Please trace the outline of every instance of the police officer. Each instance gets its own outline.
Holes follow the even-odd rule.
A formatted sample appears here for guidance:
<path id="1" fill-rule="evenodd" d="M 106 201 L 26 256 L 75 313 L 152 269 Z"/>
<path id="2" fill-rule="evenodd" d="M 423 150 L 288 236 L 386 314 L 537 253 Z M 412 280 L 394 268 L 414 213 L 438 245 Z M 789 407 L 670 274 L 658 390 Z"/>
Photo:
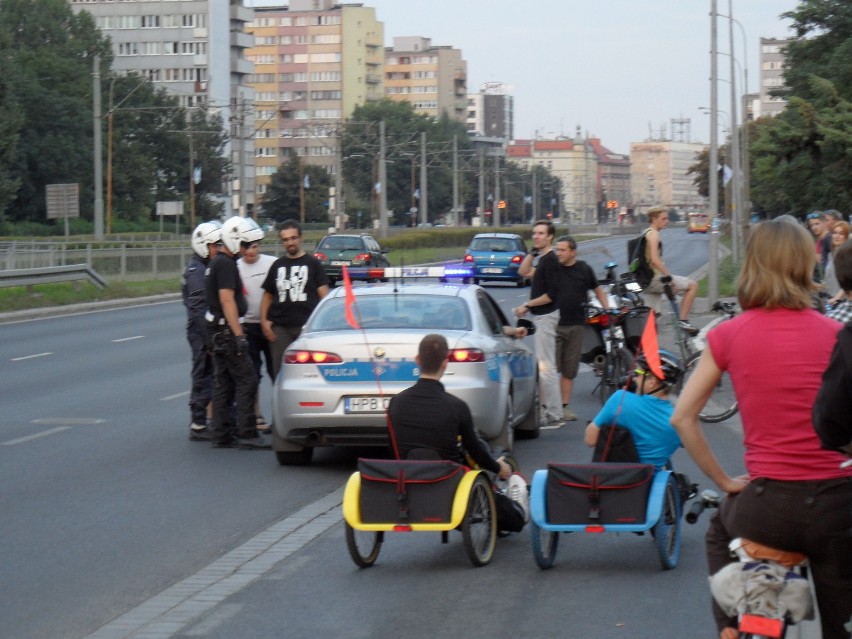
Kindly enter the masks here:
<path id="1" fill-rule="evenodd" d="M 189 403 L 191 418 L 189 439 L 199 441 L 210 440 L 210 431 L 207 426 L 210 413 L 213 383 L 213 362 L 208 342 L 208 329 L 205 317 L 208 308 L 205 290 L 205 272 L 212 257 L 216 255 L 217 245 L 221 239 L 221 223 L 215 221 L 199 224 L 191 235 L 191 244 L 194 254 L 187 265 L 182 277 L 182 298 L 187 311 L 186 335 L 192 351 L 191 388 Z"/>
<path id="2" fill-rule="evenodd" d="M 246 313 L 247 305 L 236 261 L 246 251 L 246 246 L 260 240 L 264 233 L 252 219 L 235 216 L 226 221 L 222 228 L 222 246 L 210 263 L 205 282 L 209 309 L 206 316 L 211 332 L 215 366 L 215 382 L 213 391 L 212 440 L 214 447 L 224 448 L 237 447 L 245 449 L 271 449 L 270 439 L 257 431 L 254 403 L 258 385 L 258 376 L 250 357 L 247 338 L 243 329 L 242 318 Z M 236 424 L 233 423 L 231 408 L 236 403 Z"/>

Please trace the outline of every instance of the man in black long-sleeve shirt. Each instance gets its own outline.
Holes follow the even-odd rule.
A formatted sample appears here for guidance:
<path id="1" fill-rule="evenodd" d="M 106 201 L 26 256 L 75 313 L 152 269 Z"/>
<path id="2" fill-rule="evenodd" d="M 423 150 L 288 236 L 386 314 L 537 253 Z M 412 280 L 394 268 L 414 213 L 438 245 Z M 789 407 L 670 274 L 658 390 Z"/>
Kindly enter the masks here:
<path id="1" fill-rule="evenodd" d="M 493 472 L 502 480 L 508 480 L 506 494 L 495 492 L 499 530 L 519 532 L 528 519 L 529 507 L 526 481 L 519 474 L 513 474 L 510 466 L 503 458 L 493 459 L 475 431 L 469 407 L 460 399 L 446 392 L 440 380 L 448 363 L 449 347 L 443 335 L 429 334 L 421 340 L 416 361 L 420 369 L 420 378 L 417 383 L 391 399 L 388 410 L 391 426 L 402 459 L 407 459 L 416 448 L 434 451 L 440 458 L 465 464 L 464 451 L 483 469 Z M 459 438 L 463 449 L 459 449 Z"/>

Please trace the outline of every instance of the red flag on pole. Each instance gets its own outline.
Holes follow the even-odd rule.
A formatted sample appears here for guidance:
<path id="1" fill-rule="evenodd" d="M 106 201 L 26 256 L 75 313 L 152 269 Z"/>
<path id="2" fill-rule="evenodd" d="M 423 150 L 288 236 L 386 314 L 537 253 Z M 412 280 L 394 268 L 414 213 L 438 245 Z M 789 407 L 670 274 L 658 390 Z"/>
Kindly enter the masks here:
<path id="1" fill-rule="evenodd" d="M 359 329 L 359 326 L 354 314 L 353 306 L 355 302 L 355 297 L 347 266 L 344 265 L 342 269 L 345 293 L 345 314 L 347 322 L 353 329 Z"/>
<path id="2" fill-rule="evenodd" d="M 641 348 L 651 372 L 661 380 L 665 378 L 661 365 L 659 353 L 658 337 L 656 327 L 654 310 L 652 308 L 648 314 L 648 318 L 640 340 Z"/>

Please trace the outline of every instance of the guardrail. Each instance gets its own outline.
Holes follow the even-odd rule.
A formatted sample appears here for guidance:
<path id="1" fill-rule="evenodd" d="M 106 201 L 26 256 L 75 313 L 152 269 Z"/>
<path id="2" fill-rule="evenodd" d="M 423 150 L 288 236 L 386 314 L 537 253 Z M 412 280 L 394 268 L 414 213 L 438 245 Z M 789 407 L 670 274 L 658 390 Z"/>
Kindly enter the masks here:
<path id="1" fill-rule="evenodd" d="M 106 281 L 94 270 L 87 264 L 72 265 L 26 269 L 4 270 L 0 272 L 0 287 L 25 286 L 38 284 L 53 283 L 87 279 L 98 288 L 103 289 L 107 286 Z"/>

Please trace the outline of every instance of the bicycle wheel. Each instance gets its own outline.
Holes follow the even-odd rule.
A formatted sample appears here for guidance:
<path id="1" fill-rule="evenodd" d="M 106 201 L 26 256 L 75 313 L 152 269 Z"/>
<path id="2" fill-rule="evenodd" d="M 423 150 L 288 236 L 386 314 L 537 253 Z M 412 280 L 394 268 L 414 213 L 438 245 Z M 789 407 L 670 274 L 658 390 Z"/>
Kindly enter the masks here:
<path id="1" fill-rule="evenodd" d="M 380 552 L 384 533 L 372 531 L 362 531 L 354 529 L 347 523 L 345 523 L 345 532 L 347 547 L 351 557 L 355 564 L 362 568 L 367 568 L 372 566 L 375 562 Z"/>
<path id="2" fill-rule="evenodd" d="M 662 511 L 658 520 L 653 529 L 654 537 L 663 569 L 669 570 L 675 568 L 678 562 L 681 542 L 681 505 L 679 493 L 676 481 L 673 475 L 670 475 L 665 487 L 662 505 Z"/>
<path id="3" fill-rule="evenodd" d="M 728 419 L 738 412 L 738 404 L 730 377 L 727 372 L 723 371 L 722 376 L 710 395 L 707 402 L 699 414 L 700 421 L 707 423 L 719 423 Z M 699 353 L 690 358 L 686 366 L 684 378 L 685 382 L 697 366 L 701 354 Z"/>
<path id="4" fill-rule="evenodd" d="M 483 566 L 489 563 L 493 556 L 497 535 L 496 511 L 492 487 L 484 474 L 480 474 L 474 481 L 471 487 L 467 510 L 462 523 L 462 532 L 465 549 L 471 562 L 476 566 Z"/>
<path id="5" fill-rule="evenodd" d="M 541 528 L 532 521 L 530 522 L 533 551 L 536 562 L 541 569 L 549 569 L 553 566 L 558 547 L 559 533 L 545 530 Z"/>
<path id="6" fill-rule="evenodd" d="M 604 366 L 604 370 L 598 387 L 601 404 L 604 404 L 613 393 L 621 387 L 621 381 L 630 369 L 633 361 L 633 356 L 627 348 L 620 348 L 608 355 Z"/>

